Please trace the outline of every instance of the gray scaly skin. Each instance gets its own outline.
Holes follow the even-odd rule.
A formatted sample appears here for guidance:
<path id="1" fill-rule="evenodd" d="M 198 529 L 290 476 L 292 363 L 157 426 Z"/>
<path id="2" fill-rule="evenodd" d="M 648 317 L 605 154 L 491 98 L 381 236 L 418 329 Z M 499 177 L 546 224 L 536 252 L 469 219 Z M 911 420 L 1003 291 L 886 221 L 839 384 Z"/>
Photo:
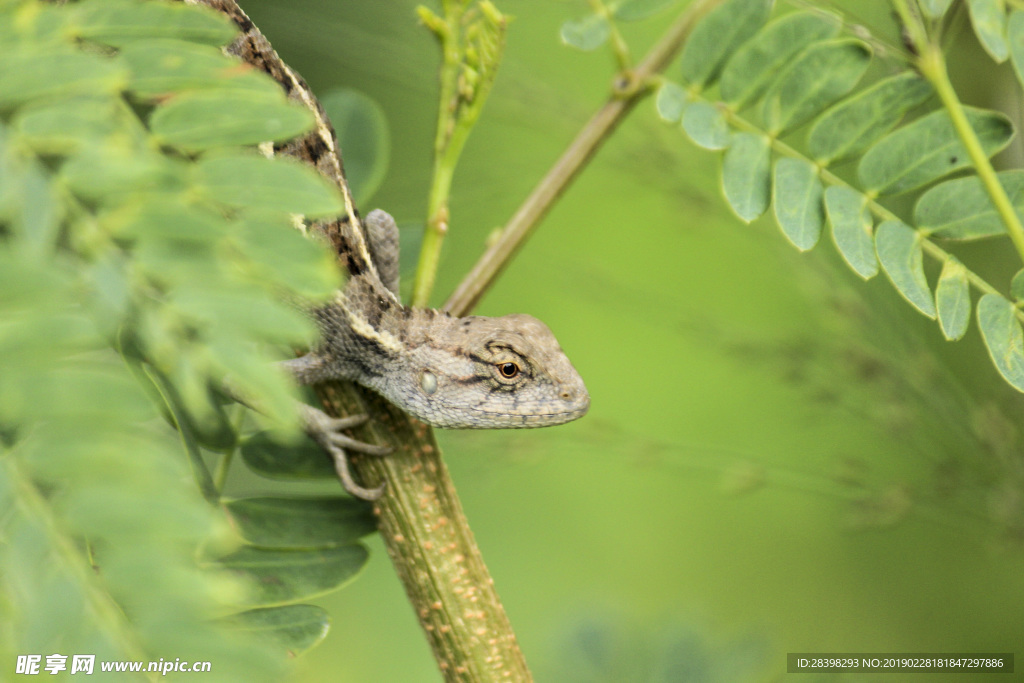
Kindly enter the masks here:
<path id="1" fill-rule="evenodd" d="M 351 380 L 377 392 L 409 414 L 433 426 L 449 428 L 527 428 L 561 424 L 583 416 L 589 408 L 589 396 L 583 382 L 549 329 L 537 319 L 526 315 L 456 318 L 432 309 L 415 309 L 401 305 L 398 295 L 398 231 L 392 218 L 381 210 L 372 212 L 361 222 L 346 184 L 334 132 L 320 105 L 302 79 L 281 60 L 264 37 L 233 0 L 185 0 L 190 3 L 207 5 L 229 16 L 243 32 L 226 50 L 270 75 L 281 84 L 290 97 L 306 106 L 318 120 L 314 131 L 277 147 L 261 146 L 266 153 L 290 155 L 312 165 L 341 189 L 348 216 L 337 220 L 314 223 L 311 228 L 333 247 L 350 275 L 346 286 L 332 300 L 311 309 L 321 332 L 321 343 L 307 355 L 284 363 L 299 382 L 310 385 L 330 380 Z M 361 443 L 339 432 L 363 422 L 364 416 L 333 418 L 310 406 L 301 408 L 307 432 L 333 456 L 341 482 L 350 493 L 370 500 L 380 496 L 384 488 L 367 489 L 356 484 L 349 471 L 345 449 L 380 455 L 388 450 Z"/>

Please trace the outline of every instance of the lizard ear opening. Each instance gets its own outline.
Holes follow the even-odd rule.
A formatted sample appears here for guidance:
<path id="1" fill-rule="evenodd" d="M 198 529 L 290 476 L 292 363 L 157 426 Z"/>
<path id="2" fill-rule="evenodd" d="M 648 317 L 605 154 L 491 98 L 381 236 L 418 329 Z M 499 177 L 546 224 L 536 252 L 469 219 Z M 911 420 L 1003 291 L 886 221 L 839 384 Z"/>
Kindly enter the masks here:
<path id="1" fill-rule="evenodd" d="M 432 395 L 436 392 L 438 384 L 436 376 L 430 372 L 425 370 L 421 372 L 419 380 L 420 387 L 426 395 Z"/>

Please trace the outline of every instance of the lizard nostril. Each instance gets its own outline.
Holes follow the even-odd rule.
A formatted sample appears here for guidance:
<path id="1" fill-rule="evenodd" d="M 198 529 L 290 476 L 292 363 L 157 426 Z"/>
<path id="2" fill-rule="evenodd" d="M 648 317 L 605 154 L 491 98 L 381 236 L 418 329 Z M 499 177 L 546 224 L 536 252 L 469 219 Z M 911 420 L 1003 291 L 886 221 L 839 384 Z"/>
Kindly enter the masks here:
<path id="1" fill-rule="evenodd" d="M 571 392 L 567 389 L 563 389 L 560 394 L 561 398 L 566 401 L 570 401 L 573 396 Z"/>

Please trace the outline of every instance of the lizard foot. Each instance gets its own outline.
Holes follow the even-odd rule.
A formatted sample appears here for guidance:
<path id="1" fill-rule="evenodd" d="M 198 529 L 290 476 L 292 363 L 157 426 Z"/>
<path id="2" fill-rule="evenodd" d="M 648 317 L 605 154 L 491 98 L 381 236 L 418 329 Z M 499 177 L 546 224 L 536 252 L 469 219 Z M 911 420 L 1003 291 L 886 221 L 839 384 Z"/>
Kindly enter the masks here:
<path id="1" fill-rule="evenodd" d="M 379 499 L 385 488 L 386 482 L 373 489 L 363 487 L 356 483 L 349 468 L 347 449 L 370 455 L 383 456 L 393 451 L 390 447 L 367 444 L 343 434 L 338 430 L 347 429 L 362 424 L 368 419 L 366 415 L 357 415 L 340 418 L 335 418 L 314 407 L 302 404 L 300 410 L 304 428 L 308 435 L 330 454 L 334 462 L 336 471 L 345 490 L 352 495 L 370 501 Z"/>

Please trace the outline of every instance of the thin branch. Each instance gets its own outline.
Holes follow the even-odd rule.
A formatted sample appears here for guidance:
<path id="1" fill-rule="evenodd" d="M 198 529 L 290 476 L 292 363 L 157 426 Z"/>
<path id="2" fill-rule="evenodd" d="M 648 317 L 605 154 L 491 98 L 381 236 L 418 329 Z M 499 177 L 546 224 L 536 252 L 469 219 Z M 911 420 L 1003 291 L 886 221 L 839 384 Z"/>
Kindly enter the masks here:
<path id="1" fill-rule="evenodd" d="M 484 253 L 442 307 L 455 315 L 463 315 L 472 310 L 554 203 L 572 182 L 631 109 L 650 92 L 648 86 L 654 76 L 662 71 L 681 49 L 692 28 L 702 16 L 719 4 L 723 0 L 698 0 L 686 9 L 645 57 L 634 72 L 620 75 L 617 90 L 589 121 L 504 227 L 498 237 Z"/>
<path id="2" fill-rule="evenodd" d="M 962 105 L 949 78 L 944 57 L 939 46 L 928 38 L 926 28 L 905 0 L 896 0 L 894 6 L 919 57 L 915 62 L 922 75 L 932 84 L 951 119 L 958 136 L 963 144 L 982 183 L 1003 223 L 1022 261 L 1024 261 L 1024 228 L 983 147 L 969 121 Z"/>

